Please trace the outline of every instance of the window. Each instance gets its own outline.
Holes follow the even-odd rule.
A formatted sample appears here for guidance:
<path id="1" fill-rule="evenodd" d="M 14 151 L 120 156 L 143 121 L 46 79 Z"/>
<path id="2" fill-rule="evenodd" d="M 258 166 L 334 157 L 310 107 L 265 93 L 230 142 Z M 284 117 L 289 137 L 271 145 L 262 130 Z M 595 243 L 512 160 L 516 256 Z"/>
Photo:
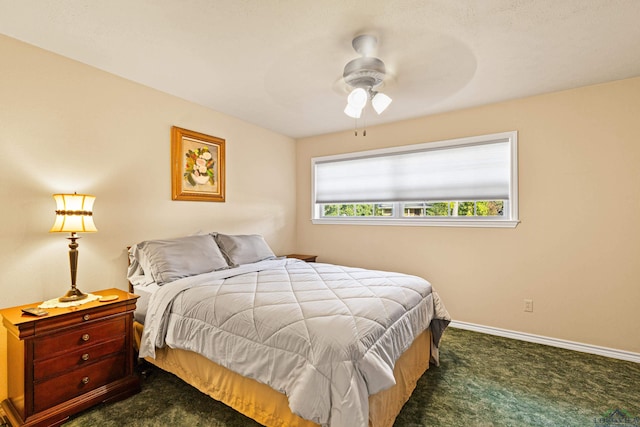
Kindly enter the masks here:
<path id="1" fill-rule="evenodd" d="M 518 224 L 517 205 L 517 132 L 504 133 L 339 155 L 312 158 L 312 185 L 313 223 L 330 223 L 463 226 L 514 227 Z"/>

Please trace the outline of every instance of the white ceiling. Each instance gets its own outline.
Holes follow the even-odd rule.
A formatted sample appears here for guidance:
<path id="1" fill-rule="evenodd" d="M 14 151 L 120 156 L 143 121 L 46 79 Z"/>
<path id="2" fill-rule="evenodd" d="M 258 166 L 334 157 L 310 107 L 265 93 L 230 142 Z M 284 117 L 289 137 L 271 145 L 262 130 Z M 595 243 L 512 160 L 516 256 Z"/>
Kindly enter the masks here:
<path id="1" fill-rule="evenodd" d="M 345 63 L 358 56 L 350 46 L 353 36 L 367 32 L 380 38 L 377 53 L 393 76 L 383 90 L 395 100 L 380 117 L 371 110 L 367 115 L 367 126 L 640 75 L 640 0 L 116 0 L 98 1 L 76 0 L 0 0 L 0 33 L 295 138 L 354 128 L 354 121 L 343 114 L 347 94 L 340 80 Z"/>

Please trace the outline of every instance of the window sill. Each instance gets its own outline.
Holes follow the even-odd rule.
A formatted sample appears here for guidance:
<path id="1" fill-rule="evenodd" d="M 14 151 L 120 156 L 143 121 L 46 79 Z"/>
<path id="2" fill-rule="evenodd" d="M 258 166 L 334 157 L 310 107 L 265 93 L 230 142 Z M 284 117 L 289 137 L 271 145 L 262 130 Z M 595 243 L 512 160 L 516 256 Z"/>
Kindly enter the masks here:
<path id="1" fill-rule="evenodd" d="M 340 219 L 316 218 L 311 220 L 313 224 L 348 225 L 371 225 L 382 226 L 386 225 L 401 226 L 425 226 L 448 227 L 468 227 L 491 228 L 515 228 L 520 221 L 518 220 L 477 219 L 465 219 L 461 218 L 457 219 L 450 218 L 444 219 L 424 219 L 372 218 L 351 218 L 341 217 Z"/>

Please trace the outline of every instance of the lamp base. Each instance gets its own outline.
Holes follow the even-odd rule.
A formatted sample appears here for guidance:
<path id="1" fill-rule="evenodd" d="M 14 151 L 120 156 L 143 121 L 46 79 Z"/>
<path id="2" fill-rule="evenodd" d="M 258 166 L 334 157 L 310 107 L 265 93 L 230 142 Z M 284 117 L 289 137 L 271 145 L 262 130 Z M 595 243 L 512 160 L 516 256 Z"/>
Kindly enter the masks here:
<path id="1" fill-rule="evenodd" d="M 79 300 L 83 299 L 87 297 L 87 295 L 83 293 L 78 289 L 74 287 L 73 287 L 63 296 L 59 298 L 60 303 L 61 302 L 70 302 Z"/>

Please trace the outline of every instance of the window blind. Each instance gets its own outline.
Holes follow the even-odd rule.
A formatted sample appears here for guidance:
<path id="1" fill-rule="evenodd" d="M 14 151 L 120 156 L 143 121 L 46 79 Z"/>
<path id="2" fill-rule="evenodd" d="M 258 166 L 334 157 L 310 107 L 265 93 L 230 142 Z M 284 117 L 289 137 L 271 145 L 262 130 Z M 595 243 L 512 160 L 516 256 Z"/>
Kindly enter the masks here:
<path id="1" fill-rule="evenodd" d="M 359 154 L 353 157 L 315 161 L 315 203 L 348 203 L 422 201 L 508 200 L 510 192 L 510 146 L 509 139 L 501 139 L 483 143 L 422 149 L 370 155 Z"/>

